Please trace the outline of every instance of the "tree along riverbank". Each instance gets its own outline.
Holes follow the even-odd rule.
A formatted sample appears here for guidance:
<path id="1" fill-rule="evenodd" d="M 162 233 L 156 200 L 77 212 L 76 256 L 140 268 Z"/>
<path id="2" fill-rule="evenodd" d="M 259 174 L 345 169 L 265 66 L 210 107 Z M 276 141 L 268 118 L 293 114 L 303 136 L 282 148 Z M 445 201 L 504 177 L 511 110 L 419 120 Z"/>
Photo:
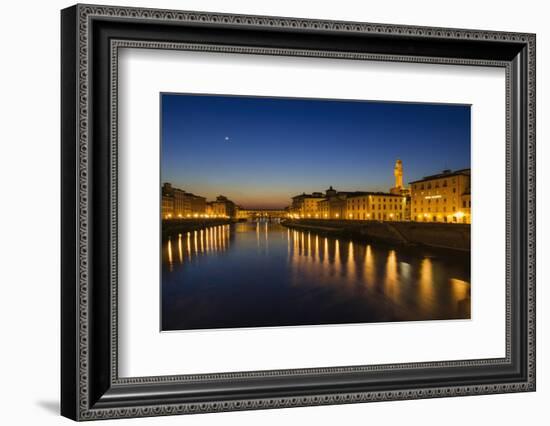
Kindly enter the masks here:
<path id="1" fill-rule="evenodd" d="M 294 229 L 314 232 L 320 234 L 346 237 L 352 239 L 356 239 L 402 245 L 420 245 L 437 248 L 455 250 L 466 252 L 470 251 L 471 234 L 469 224 L 426 223 L 420 222 L 393 222 L 342 220 L 318 219 L 287 219 L 281 222 L 284 226 Z"/>

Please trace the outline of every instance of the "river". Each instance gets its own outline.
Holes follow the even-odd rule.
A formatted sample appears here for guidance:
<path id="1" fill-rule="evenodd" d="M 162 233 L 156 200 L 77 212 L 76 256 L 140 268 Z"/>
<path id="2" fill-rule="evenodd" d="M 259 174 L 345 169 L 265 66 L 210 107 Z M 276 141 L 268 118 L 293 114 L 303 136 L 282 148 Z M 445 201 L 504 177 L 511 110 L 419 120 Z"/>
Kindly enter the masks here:
<path id="1" fill-rule="evenodd" d="M 276 222 L 243 222 L 173 235 L 162 242 L 162 330 L 214 329 L 221 328 L 382 322 L 461 319 L 470 319 L 470 254 L 440 252 L 428 249 L 385 246 L 325 236 L 289 229 Z"/>

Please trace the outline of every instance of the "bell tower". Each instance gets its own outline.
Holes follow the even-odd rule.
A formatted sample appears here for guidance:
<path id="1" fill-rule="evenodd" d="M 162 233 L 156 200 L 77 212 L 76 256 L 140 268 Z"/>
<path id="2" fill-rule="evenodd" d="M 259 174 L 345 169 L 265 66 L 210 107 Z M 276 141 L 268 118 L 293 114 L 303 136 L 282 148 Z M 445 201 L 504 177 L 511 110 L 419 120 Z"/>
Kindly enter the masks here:
<path id="1" fill-rule="evenodd" d="M 408 191 L 403 185 L 403 166 L 402 162 L 399 158 L 395 164 L 394 168 L 395 186 L 390 189 L 390 194 L 401 195 L 407 195 Z"/>
<path id="2" fill-rule="evenodd" d="M 398 189 L 402 189 L 403 187 L 403 169 L 402 160 L 398 159 L 395 164 L 394 168 L 395 184 L 395 188 Z"/>

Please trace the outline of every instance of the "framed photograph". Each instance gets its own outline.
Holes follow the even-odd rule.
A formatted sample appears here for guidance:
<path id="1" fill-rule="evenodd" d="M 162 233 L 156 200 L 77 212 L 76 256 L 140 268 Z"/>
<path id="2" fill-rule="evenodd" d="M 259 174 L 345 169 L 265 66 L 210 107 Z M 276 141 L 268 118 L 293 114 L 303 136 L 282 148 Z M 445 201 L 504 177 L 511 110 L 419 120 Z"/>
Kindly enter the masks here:
<path id="1" fill-rule="evenodd" d="M 61 11 L 62 43 L 62 371 L 61 412 L 73 420 L 86 420 L 529 391 L 535 391 L 535 35 L 502 32 L 115 7 L 77 5 Z"/>

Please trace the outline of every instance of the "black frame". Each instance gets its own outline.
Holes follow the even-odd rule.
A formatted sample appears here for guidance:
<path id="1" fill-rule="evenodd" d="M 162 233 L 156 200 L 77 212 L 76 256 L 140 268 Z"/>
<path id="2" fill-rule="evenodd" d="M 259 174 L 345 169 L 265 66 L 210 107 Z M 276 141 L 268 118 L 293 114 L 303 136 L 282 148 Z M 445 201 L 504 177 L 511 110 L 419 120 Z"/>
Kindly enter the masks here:
<path id="1" fill-rule="evenodd" d="M 61 414 L 75 420 L 81 420 L 327 404 L 510 392 L 535 390 L 535 35 L 528 34 L 252 16 L 81 5 L 76 5 L 61 12 L 62 185 L 61 384 Z M 499 359 L 365 366 L 328 367 L 316 369 L 119 379 L 117 367 L 116 286 L 116 102 L 116 48 L 140 45 L 174 50 L 183 44 L 202 50 L 213 45 L 239 53 L 312 56 L 472 65 L 500 66 L 507 69 L 507 260 L 507 357 Z"/>

